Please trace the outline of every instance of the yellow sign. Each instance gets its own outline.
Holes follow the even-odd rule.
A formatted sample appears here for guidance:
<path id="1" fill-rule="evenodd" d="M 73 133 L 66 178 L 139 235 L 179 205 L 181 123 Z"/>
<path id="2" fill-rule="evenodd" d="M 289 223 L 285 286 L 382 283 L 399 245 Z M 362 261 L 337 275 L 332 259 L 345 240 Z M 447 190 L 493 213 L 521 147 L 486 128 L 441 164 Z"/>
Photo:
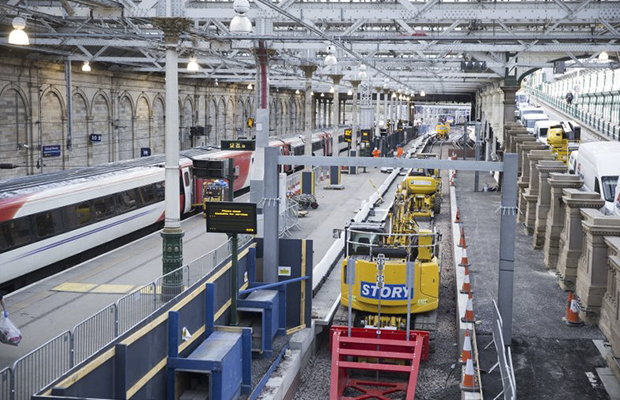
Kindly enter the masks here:
<path id="1" fill-rule="evenodd" d="M 248 118 L 247 122 L 247 126 L 250 128 L 253 128 L 254 124 L 254 119 L 252 118 Z"/>

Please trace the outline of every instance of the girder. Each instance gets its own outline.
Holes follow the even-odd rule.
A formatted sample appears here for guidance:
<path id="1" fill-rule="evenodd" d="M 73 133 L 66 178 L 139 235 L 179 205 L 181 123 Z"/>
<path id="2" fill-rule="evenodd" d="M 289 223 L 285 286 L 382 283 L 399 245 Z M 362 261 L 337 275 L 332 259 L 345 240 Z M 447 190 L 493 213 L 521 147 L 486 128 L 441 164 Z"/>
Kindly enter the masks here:
<path id="1" fill-rule="evenodd" d="M 193 21 L 192 28 L 181 37 L 179 59 L 180 67 L 184 67 L 192 53 L 204 69 L 199 74 L 187 74 L 180 68 L 185 77 L 199 79 L 217 79 L 233 82 L 253 81 L 256 75 L 256 61 L 250 51 L 260 39 L 273 51 L 270 69 L 273 86 L 302 88 L 303 77 L 297 66 L 304 64 L 322 65 L 326 43 L 334 40 L 339 48 L 339 66 L 346 79 L 354 79 L 359 63 L 370 65 L 371 85 L 381 86 L 385 77 L 411 88 L 423 87 L 442 92 L 470 92 L 503 79 L 509 71 L 517 70 L 518 75 L 534 68 L 551 67 L 553 59 L 568 58 L 578 67 L 603 68 L 594 59 L 602 50 L 611 53 L 620 52 L 620 8 L 615 1 L 552 1 L 454 2 L 397 0 L 376 2 L 310 1 L 283 0 L 272 3 L 265 0 L 253 0 L 248 15 L 257 27 L 254 34 L 240 35 L 230 33 L 228 27 L 233 16 L 232 1 L 185 1 L 185 8 L 176 10 Z M 10 0 L 1 7 L 10 15 L 23 15 L 40 22 L 30 33 L 33 42 L 31 58 L 82 60 L 109 64 L 115 70 L 163 72 L 163 35 L 147 18 L 158 15 L 158 0 L 79 0 L 59 2 L 44 0 Z M 460 62 L 472 58 L 487 63 L 488 70 L 483 73 L 461 73 Z M 321 89 L 328 82 L 326 69 L 319 67 L 314 80 Z M 7 46 L 6 37 L 0 37 L 0 46 Z M 9 18 L 0 23 L 8 26 Z"/>

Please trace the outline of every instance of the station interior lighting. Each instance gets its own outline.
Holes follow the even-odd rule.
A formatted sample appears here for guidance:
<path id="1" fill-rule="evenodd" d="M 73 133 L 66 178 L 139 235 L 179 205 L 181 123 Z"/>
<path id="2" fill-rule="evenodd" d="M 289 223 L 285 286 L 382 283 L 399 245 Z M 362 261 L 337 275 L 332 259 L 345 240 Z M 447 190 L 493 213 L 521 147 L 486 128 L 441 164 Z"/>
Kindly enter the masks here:
<path id="1" fill-rule="evenodd" d="M 195 57 L 191 57 L 187 65 L 187 71 L 191 72 L 195 72 L 199 71 L 200 68 L 197 62 Z"/>
<path id="2" fill-rule="evenodd" d="M 252 83 L 249 83 L 247 87 L 248 90 L 252 90 L 253 88 Z"/>
<path id="3" fill-rule="evenodd" d="M 312 90 L 311 92 L 311 96 L 314 96 L 314 92 Z"/>
<path id="4" fill-rule="evenodd" d="M 351 89 L 349 89 L 347 93 L 347 95 L 352 95 L 353 94 Z"/>
<path id="5" fill-rule="evenodd" d="M 91 67 L 89 63 L 89 61 L 84 61 L 83 66 L 82 64 L 81 70 L 84 72 L 89 72 L 91 71 Z"/>
<path id="6" fill-rule="evenodd" d="M 295 94 L 300 94 L 300 92 L 298 88 L 295 92 Z"/>
<path id="7" fill-rule="evenodd" d="M 12 22 L 13 27 L 14 29 L 10 32 L 8 40 L 8 44 L 19 45 L 29 45 L 29 38 L 27 34 L 24 30 L 26 26 L 26 20 L 22 17 L 15 17 Z"/>
<path id="8" fill-rule="evenodd" d="M 233 33 L 251 33 L 253 29 L 251 20 L 246 14 L 250 9 L 250 5 L 248 0 L 235 0 L 233 4 L 233 8 L 236 14 L 233 18 L 230 23 L 230 31 Z"/>
<path id="9" fill-rule="evenodd" d="M 335 89 L 334 86 L 331 86 L 329 92 L 331 93 L 335 93 Z"/>
<path id="10" fill-rule="evenodd" d="M 423 90 L 420 92 L 420 96 L 424 97 L 425 95 L 425 91 Z"/>
<path id="11" fill-rule="evenodd" d="M 366 73 L 367 68 L 366 65 L 362 64 L 359 68 L 358 77 L 359 77 L 361 81 L 361 79 L 366 79 L 367 77 L 367 71 Z"/>
<path id="12" fill-rule="evenodd" d="M 324 93 L 321 93 L 321 97 L 324 97 Z"/>
<path id="13" fill-rule="evenodd" d="M 334 46 L 328 46 L 327 49 L 328 54 L 327 55 L 324 60 L 325 65 L 328 66 L 333 66 L 337 65 L 338 61 L 334 54 L 336 50 Z"/>
<path id="14" fill-rule="evenodd" d="M 605 51 L 603 51 L 599 54 L 598 59 L 600 61 L 607 61 L 609 58 L 608 53 Z"/>

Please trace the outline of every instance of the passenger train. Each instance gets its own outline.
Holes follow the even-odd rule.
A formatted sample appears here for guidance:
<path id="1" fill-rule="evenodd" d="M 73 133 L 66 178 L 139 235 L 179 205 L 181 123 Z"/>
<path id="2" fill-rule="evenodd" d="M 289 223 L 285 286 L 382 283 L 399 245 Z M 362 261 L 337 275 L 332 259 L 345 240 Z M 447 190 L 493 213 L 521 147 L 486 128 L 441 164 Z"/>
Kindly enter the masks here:
<path id="1" fill-rule="evenodd" d="M 164 220 L 164 171 L 165 155 L 156 155 L 138 159 L 117 162 L 77 169 L 11 179 L 0 183 L 0 286 L 10 282 L 14 288 L 22 285 L 20 277 Z M 195 204 L 202 204 L 202 180 L 193 177 L 193 164 L 195 160 L 234 158 L 236 180 L 233 188 L 237 192 L 249 186 L 253 157 L 253 151 L 223 151 L 217 147 L 203 147 L 182 151 L 180 155 L 180 207 L 182 216 L 192 212 Z M 283 155 L 299 155 L 304 153 L 304 142 L 299 136 L 287 138 L 271 138 L 270 146 L 278 147 Z M 313 155 L 332 155 L 332 131 L 321 131 L 313 134 L 312 145 Z M 346 151 L 347 145 L 340 130 L 339 141 L 339 152 Z M 283 166 L 285 172 L 292 173 L 295 167 Z"/>

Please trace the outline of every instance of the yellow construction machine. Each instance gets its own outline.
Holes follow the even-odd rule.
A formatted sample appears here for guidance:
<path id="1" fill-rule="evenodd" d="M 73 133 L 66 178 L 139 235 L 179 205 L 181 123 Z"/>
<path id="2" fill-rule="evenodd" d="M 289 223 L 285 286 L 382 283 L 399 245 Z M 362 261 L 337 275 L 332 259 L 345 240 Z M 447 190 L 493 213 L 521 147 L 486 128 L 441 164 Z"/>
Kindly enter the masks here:
<path id="1" fill-rule="evenodd" d="M 449 136 L 450 128 L 450 124 L 447 122 L 443 123 L 441 123 L 436 125 L 437 138 L 441 140 L 447 140 Z"/>
<path id="2" fill-rule="evenodd" d="M 439 284 L 440 274 L 438 260 L 435 254 L 437 236 L 432 230 L 419 230 L 415 224 L 411 233 L 403 234 L 388 232 L 389 226 L 385 223 L 350 223 L 345 229 L 345 257 L 341 274 L 341 305 L 348 307 L 351 298 L 351 309 L 356 311 L 354 326 L 392 328 L 406 330 L 408 315 L 430 312 L 438 308 Z M 428 319 L 419 319 L 426 330 L 434 330 L 434 325 L 429 324 Z M 422 326 L 415 327 L 415 317 L 411 327 L 418 329 Z M 355 271 L 348 271 L 351 266 Z"/>
<path id="3" fill-rule="evenodd" d="M 571 120 L 567 122 L 561 122 L 560 124 L 549 126 L 547 133 L 547 142 L 551 149 L 557 160 L 561 161 L 565 164 L 567 164 L 570 154 L 570 153 L 578 148 L 580 141 L 581 127 Z"/>

